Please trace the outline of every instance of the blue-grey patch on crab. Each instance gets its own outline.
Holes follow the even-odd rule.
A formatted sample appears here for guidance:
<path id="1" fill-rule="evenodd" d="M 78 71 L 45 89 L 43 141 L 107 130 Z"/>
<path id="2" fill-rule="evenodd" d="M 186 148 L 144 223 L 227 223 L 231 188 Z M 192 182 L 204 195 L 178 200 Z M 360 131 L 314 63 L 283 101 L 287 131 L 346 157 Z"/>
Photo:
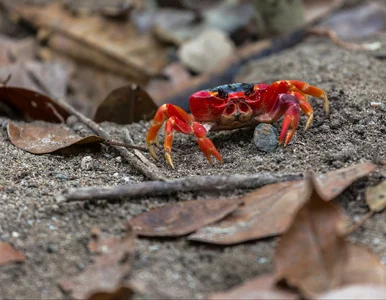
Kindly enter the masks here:
<path id="1" fill-rule="evenodd" d="M 222 85 L 209 89 L 206 90 L 212 92 L 217 92 L 219 97 L 223 98 L 227 98 L 227 97 L 229 93 L 244 92 L 246 96 L 247 95 L 250 94 L 253 90 L 255 84 L 251 83 L 233 83 L 229 84 L 226 84 Z"/>

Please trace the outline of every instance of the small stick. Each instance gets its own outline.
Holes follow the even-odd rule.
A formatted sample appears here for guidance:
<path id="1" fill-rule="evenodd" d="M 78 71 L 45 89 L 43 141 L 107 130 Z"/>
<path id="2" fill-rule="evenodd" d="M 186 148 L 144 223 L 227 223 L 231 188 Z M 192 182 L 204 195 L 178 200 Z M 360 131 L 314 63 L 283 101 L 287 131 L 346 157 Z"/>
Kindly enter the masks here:
<path id="1" fill-rule="evenodd" d="M 162 173 L 157 167 L 146 158 L 140 160 L 135 157 L 135 155 L 122 146 L 112 145 L 115 149 L 117 149 L 124 158 L 136 169 L 151 180 L 166 180 L 165 176 Z M 65 108 L 69 113 L 74 115 L 82 122 L 107 141 L 111 140 L 110 135 L 101 127 L 96 123 L 81 113 L 77 111 L 71 106 L 64 101 L 58 100 L 59 104 Z"/>
<path id="2" fill-rule="evenodd" d="M 347 235 L 351 234 L 353 232 L 358 228 L 364 224 L 369 218 L 373 216 L 375 212 L 373 211 L 371 211 L 366 214 L 357 222 L 353 224 L 347 229 L 346 234 Z"/>
<path id="3" fill-rule="evenodd" d="M 377 42 L 373 43 L 367 43 L 361 44 L 349 42 L 346 42 L 340 39 L 336 33 L 336 32 L 332 30 L 327 28 L 316 27 L 307 30 L 308 33 L 311 34 L 323 36 L 328 36 L 334 44 L 335 44 L 340 47 L 350 50 L 377 50 L 381 45 L 381 44 Z"/>
<path id="4" fill-rule="evenodd" d="M 105 140 L 104 142 L 112 146 L 119 146 L 131 149 L 134 149 L 139 150 L 143 152 L 148 152 L 148 149 L 144 147 L 138 146 L 135 145 L 122 143 L 108 140 Z"/>
<path id="5" fill-rule="evenodd" d="M 260 174 L 244 175 L 214 176 L 208 176 L 190 177 L 164 181 L 151 181 L 127 185 L 100 187 L 72 188 L 64 190 L 57 198 L 58 202 L 82 201 L 89 200 L 111 200 L 127 198 L 136 198 L 153 195 L 167 195 L 179 192 L 196 192 L 209 191 L 230 190 L 238 188 L 242 189 L 257 188 L 269 184 L 291 180 L 298 180 L 302 178 L 302 174 L 284 174 L 258 173 Z"/>

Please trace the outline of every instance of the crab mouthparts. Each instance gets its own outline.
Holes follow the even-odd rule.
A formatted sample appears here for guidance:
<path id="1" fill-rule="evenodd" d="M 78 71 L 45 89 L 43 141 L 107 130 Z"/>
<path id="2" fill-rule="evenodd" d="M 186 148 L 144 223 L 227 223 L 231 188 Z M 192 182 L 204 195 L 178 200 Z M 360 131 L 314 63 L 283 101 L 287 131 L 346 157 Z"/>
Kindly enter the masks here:
<path id="1" fill-rule="evenodd" d="M 244 102 L 238 102 L 236 103 L 230 103 L 225 109 L 221 117 L 221 122 L 224 124 L 228 124 L 234 122 L 245 122 L 249 120 L 251 118 L 252 114 L 252 110 L 250 106 Z"/>

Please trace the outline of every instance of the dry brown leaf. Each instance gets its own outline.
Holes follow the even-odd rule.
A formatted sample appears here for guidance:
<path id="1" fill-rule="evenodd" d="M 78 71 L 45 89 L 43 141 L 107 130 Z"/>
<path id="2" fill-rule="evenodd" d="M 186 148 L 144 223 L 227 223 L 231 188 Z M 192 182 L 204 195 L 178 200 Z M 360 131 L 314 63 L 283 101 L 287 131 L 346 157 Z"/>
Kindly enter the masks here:
<path id="1" fill-rule="evenodd" d="M 52 99 L 45 95 L 39 93 L 35 91 L 19 87 L 1 86 L 0 84 L 0 102 L 4 102 L 19 111 L 26 120 L 40 120 L 50 122 L 64 122 L 70 114 L 65 109 Z"/>
<path id="2" fill-rule="evenodd" d="M 95 114 L 94 119 L 97 122 L 109 121 L 121 124 L 128 124 L 142 120 L 150 120 L 154 115 L 158 108 L 149 95 L 142 87 L 136 84 L 131 84 L 126 86 L 118 88 L 112 91 L 99 106 Z"/>
<path id="3" fill-rule="evenodd" d="M 376 165 L 370 162 L 364 162 L 345 168 L 323 174 L 317 175 L 315 184 L 317 185 L 320 195 L 325 201 L 329 201 L 333 199 L 341 193 L 356 180 L 360 178 L 368 175 L 376 169 Z"/>
<path id="4" fill-rule="evenodd" d="M 94 262 L 90 265 L 81 273 L 59 282 L 60 286 L 66 293 L 71 293 L 73 298 L 78 299 L 86 299 L 93 296 L 102 294 L 105 295 L 109 294 L 118 295 L 124 294 L 128 292 L 127 287 L 120 291 L 122 284 L 122 279 L 129 273 L 134 252 L 135 236 L 133 230 L 129 227 L 129 231 L 123 239 L 116 238 L 116 242 L 112 242 L 108 245 L 105 245 L 104 249 L 101 255 L 95 257 Z M 94 299 L 101 299 L 99 298 L 91 298 Z"/>
<path id="5" fill-rule="evenodd" d="M 29 123 L 13 122 L 9 121 L 7 129 L 8 135 L 13 145 L 25 151 L 35 154 L 44 154 L 53 152 L 70 146 L 97 143 L 105 140 L 101 137 L 93 135 L 85 137 L 78 136 L 63 125 L 59 124 L 43 123 L 39 122 Z"/>
<path id="6" fill-rule="evenodd" d="M 301 299 L 295 292 L 280 287 L 275 285 L 276 281 L 275 277 L 272 275 L 263 275 L 263 276 L 250 280 L 244 283 L 239 286 L 235 287 L 228 291 L 224 292 L 216 293 L 209 295 L 208 299 L 211 300 L 251 299 L 288 299 L 286 300 L 295 299 Z"/>
<path id="7" fill-rule="evenodd" d="M 24 254 L 14 249 L 12 246 L 5 242 L 0 242 L 0 266 L 3 265 L 13 262 L 22 262 L 26 259 L 25 258 Z"/>
<path id="8" fill-rule="evenodd" d="M 209 243 L 227 245 L 277 235 L 282 233 L 287 229 L 291 222 L 295 213 L 307 199 L 308 193 L 303 181 L 295 181 L 293 182 L 286 182 L 269 185 L 247 194 L 242 198 L 244 205 L 239 208 L 220 222 L 202 228 L 188 237 L 191 240 Z M 331 200 L 349 186 L 353 181 L 370 173 L 377 167 L 371 163 L 367 162 L 362 164 L 358 164 L 351 167 L 329 172 L 315 177 L 325 200 Z"/>
<path id="9" fill-rule="evenodd" d="M 199 228 L 217 221 L 221 219 L 236 209 L 242 202 L 240 199 L 214 199 L 212 200 L 194 200 L 170 204 L 157 208 L 141 214 L 133 219 L 129 220 L 130 225 L 134 227 L 136 234 L 143 236 L 178 236 L 185 235 L 194 231 Z"/>
<path id="10" fill-rule="evenodd" d="M 83 61 L 96 65 L 101 65 L 102 62 L 104 68 L 108 68 L 113 64 L 113 71 L 119 72 L 126 75 L 130 74 L 141 81 L 146 80 L 151 76 L 158 73 L 166 64 L 166 48 L 158 43 L 151 34 L 141 34 L 137 33 L 134 25 L 129 22 L 115 22 L 102 17 L 98 15 L 84 16 L 77 16 L 66 10 L 62 4 L 56 1 L 53 3 L 43 7 L 27 5 L 16 5 L 11 13 L 31 23 L 40 29 L 40 37 L 47 39 L 47 43 L 51 48 Z M 116 67 L 120 64 L 120 68 Z"/>
<path id="11" fill-rule="evenodd" d="M 345 216 L 334 203 L 325 202 L 314 189 L 311 198 L 298 212 L 287 232 L 283 234 L 276 251 L 274 259 L 278 279 L 284 279 L 291 286 L 298 288 L 304 297 L 313 298 L 330 290 L 349 284 L 384 284 L 386 280 L 384 267 L 378 258 L 365 249 L 350 243 L 344 239 L 345 227 Z"/>
<path id="12" fill-rule="evenodd" d="M 363 285 L 360 284 L 356 285 L 351 285 L 338 289 L 333 290 L 317 297 L 318 300 L 325 300 L 348 299 L 386 299 L 386 287 L 381 285 Z"/>
<path id="13" fill-rule="evenodd" d="M 367 205 L 370 207 L 371 211 L 373 211 L 378 212 L 383 210 L 386 206 L 386 180 L 375 186 L 366 188 L 365 197 Z"/>
<path id="14" fill-rule="evenodd" d="M 112 292 L 107 292 L 99 291 L 101 292 L 96 292 L 87 298 L 89 300 L 127 300 L 132 299 L 134 292 L 131 288 L 126 286 L 121 286 L 123 287 L 120 287 L 116 290 Z"/>
<path id="15" fill-rule="evenodd" d="M 292 220 L 293 216 L 296 212 L 307 199 L 308 194 L 303 181 L 290 181 L 265 186 L 253 192 L 246 194 L 242 199 L 245 205 L 240 207 L 230 215 L 223 220 L 212 225 L 202 228 L 195 233 L 189 236 L 188 239 L 203 242 L 228 245 L 275 235 L 283 233 L 288 227 Z"/>

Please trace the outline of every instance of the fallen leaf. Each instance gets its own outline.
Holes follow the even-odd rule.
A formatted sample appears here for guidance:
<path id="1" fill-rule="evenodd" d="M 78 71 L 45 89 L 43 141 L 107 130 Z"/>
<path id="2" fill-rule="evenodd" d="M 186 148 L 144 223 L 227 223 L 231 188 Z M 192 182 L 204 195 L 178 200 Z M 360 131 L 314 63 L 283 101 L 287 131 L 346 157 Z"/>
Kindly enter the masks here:
<path id="1" fill-rule="evenodd" d="M 143 236 L 181 236 L 192 232 L 203 226 L 213 223 L 221 219 L 236 209 L 242 202 L 240 199 L 215 199 L 213 200 L 194 200 L 170 204 L 157 208 L 141 214 L 133 219 L 129 220 L 130 225 L 132 226 L 137 234 Z"/>
<path id="2" fill-rule="evenodd" d="M 14 249 L 12 246 L 5 242 L 0 242 L 0 266 L 3 265 L 13 262 L 22 262 L 26 259 L 25 258 L 24 254 Z"/>
<path id="3" fill-rule="evenodd" d="M 166 64 L 166 47 L 162 45 L 149 33 L 139 34 L 132 22 L 118 22 L 96 15 L 74 15 L 61 3 L 55 1 L 51 4 L 44 6 L 20 5 L 14 6 L 10 13 L 40 29 L 39 35 L 50 48 L 60 53 L 65 54 L 80 61 L 84 61 L 126 76 L 131 76 L 141 82 L 147 80 L 152 76 L 158 73 Z"/>
<path id="4" fill-rule="evenodd" d="M 227 217 L 219 222 L 200 229 L 188 237 L 188 239 L 208 243 L 229 245 L 230 244 L 235 244 L 251 240 L 272 236 L 283 233 L 289 226 L 295 213 L 307 199 L 308 192 L 305 188 L 304 181 L 290 181 L 286 182 L 267 185 L 240 198 L 244 201 L 244 205 L 240 207 Z"/>
<path id="5" fill-rule="evenodd" d="M 121 286 L 123 287 L 120 287 L 116 290 L 112 292 L 102 292 L 102 291 L 94 293 L 87 298 L 89 300 L 127 300 L 132 299 L 134 292 L 131 288 L 126 286 Z"/>
<path id="6" fill-rule="evenodd" d="M 292 220 L 296 212 L 307 199 L 308 191 L 304 184 L 304 181 L 294 181 L 268 185 L 245 195 L 242 199 L 244 201 L 244 205 L 240 207 L 231 214 L 219 222 L 199 229 L 196 233 L 189 235 L 188 239 L 208 243 L 229 245 L 266 237 L 274 236 L 285 232 Z M 316 175 L 317 184 L 325 200 L 331 200 L 345 189 L 358 178 L 365 176 L 372 172 L 377 167 L 371 163 L 367 162 L 362 164 L 358 164 L 351 167 L 329 172 L 324 174 Z"/>
<path id="7" fill-rule="evenodd" d="M 275 253 L 274 260 L 278 280 L 284 279 L 289 286 L 298 288 L 302 295 L 307 298 L 314 298 L 321 294 L 345 285 L 354 284 L 386 284 L 385 270 L 379 259 L 366 249 L 346 241 L 344 237 L 346 221 L 345 216 L 335 204 L 324 201 L 313 187 L 314 183 L 310 181 L 306 183 L 314 190 L 309 200 L 297 213 L 290 227 L 282 236 Z"/>
<path id="8" fill-rule="evenodd" d="M 86 137 L 82 137 L 72 132 L 66 127 L 60 124 L 43 123 L 39 122 L 29 123 L 18 123 L 9 121 L 7 129 L 8 135 L 13 145 L 25 151 L 35 154 L 44 154 L 53 152 L 74 145 L 80 145 L 97 143 L 105 140 L 101 137 L 92 135 Z"/>
<path id="9" fill-rule="evenodd" d="M 215 293 L 208 296 L 208 300 L 214 300 L 249 299 L 288 299 L 286 300 L 295 299 L 300 299 L 300 297 L 294 292 L 288 289 L 285 289 L 275 285 L 276 281 L 275 277 L 272 275 L 264 275 L 257 278 L 248 281 L 244 283 L 239 286 L 235 287 L 230 290 L 225 292 Z"/>
<path id="10" fill-rule="evenodd" d="M 103 102 L 99 106 L 95 114 L 94 119 L 97 122 L 109 121 L 121 124 L 128 124 L 142 120 L 150 120 L 154 115 L 158 108 L 146 91 L 137 84 L 131 84 L 126 86 L 118 88 L 110 92 Z"/>
<path id="11" fill-rule="evenodd" d="M 342 288 L 333 290 L 323 294 L 316 298 L 319 300 L 325 300 L 348 299 L 386 299 L 386 287 L 381 285 L 363 285 L 357 284 L 359 285 L 352 285 L 346 286 Z"/>
<path id="12" fill-rule="evenodd" d="M 135 235 L 132 229 L 129 228 L 129 231 L 123 239 L 116 238 L 115 242 L 106 247 L 102 254 L 100 256 L 96 256 L 93 263 L 88 266 L 82 273 L 60 281 L 59 284 L 62 289 L 66 292 L 71 293 L 73 298 L 78 299 L 86 299 L 89 297 L 100 297 L 90 299 L 101 299 L 100 295 L 111 295 L 111 300 L 113 296 L 124 295 L 130 295 L 127 287 L 122 287 L 122 280 L 129 272 L 131 268 L 131 264 L 134 253 L 134 249 Z"/>
<path id="13" fill-rule="evenodd" d="M 375 186 L 371 187 L 367 187 L 365 193 L 365 197 L 367 205 L 370 207 L 371 211 L 373 211 L 378 212 L 383 210 L 386 206 L 386 180 Z"/>
<path id="14" fill-rule="evenodd" d="M 318 188 L 319 194 L 325 201 L 329 201 L 333 199 L 341 193 L 356 180 L 360 178 L 364 177 L 368 175 L 376 169 L 376 165 L 370 162 L 366 162 L 362 163 L 359 163 L 349 167 L 340 169 L 323 174 L 317 175 L 315 183 Z"/>
<path id="15" fill-rule="evenodd" d="M 4 102 L 19 111 L 27 121 L 34 120 L 40 120 L 48 122 L 63 123 L 70 115 L 65 109 L 52 99 L 47 96 L 32 90 L 19 87 L 0 86 L 0 102 Z"/>

